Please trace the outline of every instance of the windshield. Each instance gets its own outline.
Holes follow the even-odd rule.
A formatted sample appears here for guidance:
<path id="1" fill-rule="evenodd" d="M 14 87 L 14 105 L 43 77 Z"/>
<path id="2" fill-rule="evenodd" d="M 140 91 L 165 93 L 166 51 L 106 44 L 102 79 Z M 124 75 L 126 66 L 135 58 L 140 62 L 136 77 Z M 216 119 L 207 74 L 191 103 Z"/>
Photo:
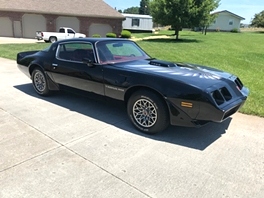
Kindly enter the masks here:
<path id="1" fill-rule="evenodd" d="M 108 63 L 125 62 L 135 60 L 148 59 L 150 58 L 137 44 L 132 41 L 127 40 L 129 41 L 122 40 L 118 41 L 119 40 L 114 40 L 109 41 L 102 41 L 97 43 L 97 45 L 96 45 L 99 57 L 99 62 L 103 64 L 104 63 Z"/>

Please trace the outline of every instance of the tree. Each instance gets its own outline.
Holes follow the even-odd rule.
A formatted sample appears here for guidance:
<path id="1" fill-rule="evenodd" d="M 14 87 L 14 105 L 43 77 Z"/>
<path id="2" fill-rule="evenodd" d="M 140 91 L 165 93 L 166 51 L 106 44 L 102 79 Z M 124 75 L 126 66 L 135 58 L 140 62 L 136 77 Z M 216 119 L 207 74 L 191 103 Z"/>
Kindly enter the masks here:
<path id="1" fill-rule="evenodd" d="M 152 0 L 150 4 L 151 12 L 151 14 L 154 20 L 154 22 L 158 23 L 162 25 L 171 25 L 175 30 L 176 39 L 178 39 L 179 35 L 179 31 L 183 28 L 181 27 L 186 27 L 189 25 L 190 13 L 190 8 L 192 1 L 193 0 Z"/>
<path id="2" fill-rule="evenodd" d="M 199 27 L 202 27 L 202 33 L 206 35 L 207 33 L 207 29 L 212 22 L 216 19 L 217 15 L 215 14 L 211 14 L 204 16 L 200 22 L 200 23 Z"/>
<path id="3" fill-rule="evenodd" d="M 139 14 L 145 15 L 149 15 L 150 14 L 149 5 L 149 0 L 142 0 L 140 1 Z"/>
<path id="4" fill-rule="evenodd" d="M 257 14 L 256 13 L 251 23 L 251 26 L 256 27 L 264 27 L 264 11 L 261 12 Z"/>
<path id="5" fill-rule="evenodd" d="M 192 27 L 202 27 L 202 33 L 206 34 L 208 26 L 214 21 L 217 16 L 216 14 L 210 14 L 210 12 L 216 9 L 219 5 L 220 0 L 194 0 L 193 5 L 191 10 L 192 14 L 191 20 L 193 25 L 195 25 Z"/>
<path id="6" fill-rule="evenodd" d="M 132 7 L 125 9 L 123 13 L 135 14 L 139 14 L 139 7 Z"/>
<path id="7" fill-rule="evenodd" d="M 121 9 L 118 10 L 119 13 L 123 13 Z"/>
<path id="8" fill-rule="evenodd" d="M 164 25 L 171 25 L 175 30 L 176 39 L 180 38 L 179 37 L 179 31 L 184 27 L 193 27 L 208 26 L 212 20 L 212 17 L 210 17 L 210 12 L 217 8 L 219 4 L 219 0 L 152 0 L 150 3 L 151 16 L 152 15 L 155 22 Z"/>

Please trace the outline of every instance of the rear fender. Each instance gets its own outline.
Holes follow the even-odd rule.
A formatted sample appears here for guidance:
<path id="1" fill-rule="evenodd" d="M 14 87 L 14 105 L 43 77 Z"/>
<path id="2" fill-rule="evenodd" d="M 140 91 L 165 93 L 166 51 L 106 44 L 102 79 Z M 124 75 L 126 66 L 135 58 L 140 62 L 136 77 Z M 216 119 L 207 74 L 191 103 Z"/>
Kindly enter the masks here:
<path id="1" fill-rule="evenodd" d="M 53 81 L 51 77 L 47 71 L 46 73 L 42 66 L 39 65 L 35 63 L 32 63 L 29 67 L 29 72 L 32 79 L 32 74 L 34 70 L 34 69 L 38 68 L 42 70 L 45 73 L 47 80 L 49 90 L 59 90 L 59 85 Z"/>

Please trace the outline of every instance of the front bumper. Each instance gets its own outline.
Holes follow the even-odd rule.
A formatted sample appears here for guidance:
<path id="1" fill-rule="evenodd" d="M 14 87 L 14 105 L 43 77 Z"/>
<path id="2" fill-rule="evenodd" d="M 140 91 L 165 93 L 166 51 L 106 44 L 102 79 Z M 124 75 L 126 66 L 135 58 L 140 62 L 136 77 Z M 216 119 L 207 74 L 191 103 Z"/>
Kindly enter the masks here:
<path id="1" fill-rule="evenodd" d="M 179 99 L 171 98 L 167 98 L 167 103 L 169 108 L 170 116 L 170 121 L 171 125 L 175 125 L 193 127 L 198 127 L 203 125 L 209 122 L 218 122 L 218 123 L 222 122 L 235 113 L 243 106 L 250 91 L 244 86 L 240 93 L 240 96 L 233 97 L 231 100 L 220 105 L 218 105 L 213 101 L 198 101 Z M 183 106 L 182 107 L 182 103 L 192 104 L 191 105 Z"/>

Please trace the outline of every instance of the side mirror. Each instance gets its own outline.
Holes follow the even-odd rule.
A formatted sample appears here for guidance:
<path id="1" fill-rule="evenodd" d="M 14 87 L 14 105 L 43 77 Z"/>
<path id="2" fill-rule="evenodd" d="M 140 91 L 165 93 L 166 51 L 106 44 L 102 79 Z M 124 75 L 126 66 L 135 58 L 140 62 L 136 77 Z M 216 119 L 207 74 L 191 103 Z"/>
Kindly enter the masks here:
<path id="1" fill-rule="evenodd" d="M 90 67 L 94 66 L 94 62 L 90 59 L 88 58 L 84 58 L 83 57 L 82 62 L 86 64 Z"/>

